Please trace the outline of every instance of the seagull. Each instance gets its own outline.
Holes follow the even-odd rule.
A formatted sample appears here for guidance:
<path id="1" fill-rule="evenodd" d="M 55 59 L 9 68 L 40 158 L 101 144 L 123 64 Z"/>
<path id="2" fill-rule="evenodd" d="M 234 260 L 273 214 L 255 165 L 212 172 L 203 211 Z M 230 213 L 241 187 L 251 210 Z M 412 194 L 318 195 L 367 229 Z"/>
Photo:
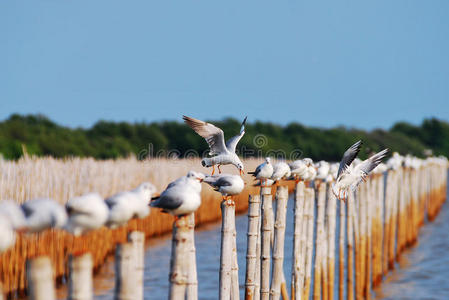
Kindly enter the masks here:
<path id="1" fill-rule="evenodd" d="M 228 199 L 230 196 L 240 194 L 244 188 L 244 181 L 240 176 L 236 175 L 231 175 L 226 174 L 222 175 L 205 176 L 204 182 L 208 184 L 214 188 L 214 190 L 220 192 L 222 195 L 224 200 Z"/>
<path id="2" fill-rule="evenodd" d="M 290 168 L 288 164 L 282 161 L 273 165 L 273 173 L 271 177 L 272 180 L 274 180 L 274 182 L 287 178 L 291 176 L 291 172 Z"/>
<path id="3" fill-rule="evenodd" d="M 14 230 L 13 225 L 10 221 L 4 214 L 0 215 L 0 253 L 1 253 L 7 250 L 13 246 L 14 246 L 16 238 L 16 235 Z"/>
<path id="4" fill-rule="evenodd" d="M 331 167 L 329 163 L 323 160 L 322 160 L 317 163 L 316 164 L 316 170 L 317 172 L 316 179 L 323 181 L 328 177 L 330 171 L 330 167 Z"/>
<path id="5" fill-rule="evenodd" d="M 204 167 L 213 167 L 212 174 L 213 175 L 215 171 L 215 165 L 218 166 L 219 173 L 221 173 L 220 167 L 221 165 L 232 164 L 237 167 L 241 176 L 244 171 L 244 167 L 242 162 L 235 152 L 238 143 L 245 133 L 245 126 L 247 117 L 245 117 L 241 125 L 240 133 L 237 135 L 229 139 L 225 145 L 224 133 L 221 129 L 212 124 L 200 120 L 185 116 L 183 116 L 183 119 L 188 126 L 192 128 L 195 132 L 205 139 L 208 144 L 210 149 L 209 153 L 212 157 L 203 158 L 201 162 Z"/>
<path id="6" fill-rule="evenodd" d="M 65 206 L 69 218 L 67 223 L 65 229 L 77 237 L 87 231 L 97 229 L 103 226 L 107 221 L 109 212 L 108 207 L 101 196 L 97 193 L 90 193 L 69 199 Z"/>
<path id="7" fill-rule="evenodd" d="M 271 178 L 273 174 L 273 166 L 272 166 L 270 157 L 266 157 L 266 161 L 258 166 L 254 172 L 248 172 L 248 174 L 251 174 L 256 178 L 261 180 L 261 186 L 264 187 L 268 186 L 267 184 L 267 180 Z"/>
<path id="8" fill-rule="evenodd" d="M 347 192 L 350 188 L 354 191 L 361 182 L 366 180 L 366 178 L 371 171 L 378 165 L 379 165 L 384 157 L 385 157 L 389 150 L 385 149 L 365 160 L 359 164 L 355 166 L 352 165 L 352 161 L 353 161 L 360 150 L 361 142 L 359 141 L 348 149 L 345 153 L 342 160 L 340 164 L 339 172 L 337 177 L 336 182 L 333 188 L 333 192 L 338 199 L 345 202 L 347 198 Z M 343 197 L 341 196 L 341 192 L 343 192 Z"/>
<path id="9" fill-rule="evenodd" d="M 125 225 L 130 220 L 134 218 L 144 218 L 148 216 L 150 212 L 149 204 L 152 196 L 156 189 L 152 183 L 144 182 L 133 190 L 120 192 L 106 199 L 105 202 L 109 209 L 109 214 L 106 223 L 108 227 L 113 229 Z"/>
<path id="10" fill-rule="evenodd" d="M 62 228 L 66 224 L 67 220 L 67 215 L 64 207 L 55 201 L 51 199 L 47 198 L 38 198 L 26 202 L 22 204 L 22 209 L 26 217 L 26 224 L 24 230 L 29 233 L 33 233 L 40 232 L 46 229 L 53 228 Z"/>
<path id="11" fill-rule="evenodd" d="M 161 208 L 163 212 L 166 212 L 176 217 L 185 215 L 193 212 L 197 210 L 201 203 L 201 183 L 205 178 L 204 174 L 193 171 L 189 171 L 186 176 L 184 176 L 170 183 L 164 191 L 158 196 L 153 198 L 149 206 Z"/>
<path id="12" fill-rule="evenodd" d="M 12 226 L 14 230 L 18 231 L 22 231 L 26 226 L 26 218 L 24 212 L 21 207 L 18 203 L 12 200 L 3 200 L 1 201 L 0 202 L 0 218 L 4 218 L 8 219 Z"/>
<path id="13" fill-rule="evenodd" d="M 291 173 L 295 179 L 296 181 L 303 180 L 304 180 L 304 177 L 309 177 L 308 172 L 308 168 L 313 165 L 313 163 L 312 159 L 308 158 L 303 158 L 305 159 L 297 160 L 293 161 L 290 165 Z"/>

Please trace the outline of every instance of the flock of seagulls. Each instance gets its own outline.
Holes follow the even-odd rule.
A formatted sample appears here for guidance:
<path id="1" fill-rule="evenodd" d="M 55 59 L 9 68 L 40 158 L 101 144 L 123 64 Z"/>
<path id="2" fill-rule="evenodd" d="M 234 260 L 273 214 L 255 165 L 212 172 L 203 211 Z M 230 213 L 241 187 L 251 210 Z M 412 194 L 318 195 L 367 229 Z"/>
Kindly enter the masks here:
<path id="1" fill-rule="evenodd" d="M 52 199 L 44 198 L 30 200 L 21 205 L 11 200 L 0 201 L 0 253 L 14 245 L 16 232 L 35 233 L 50 228 L 58 228 L 66 230 L 75 236 L 79 236 L 89 231 L 105 226 L 115 228 L 125 225 L 132 219 L 148 217 L 151 207 L 157 208 L 176 217 L 188 214 L 197 210 L 201 203 L 202 182 L 208 184 L 226 200 L 242 192 L 245 184 L 241 176 L 244 172 L 244 165 L 236 153 L 236 146 L 245 133 L 245 125 L 247 118 L 243 120 L 239 134 L 225 142 L 223 130 L 214 125 L 191 117 L 183 116 L 184 121 L 209 144 L 210 156 L 201 161 L 203 167 L 213 167 L 212 176 L 191 170 L 184 176 L 170 183 L 163 192 L 157 195 L 155 186 L 146 181 L 133 190 L 121 192 L 104 199 L 97 193 L 90 193 L 69 199 L 64 207 Z M 385 165 L 382 161 L 388 153 L 387 148 L 362 161 L 357 158 L 363 144 L 359 140 L 345 152 L 340 163 L 331 163 L 324 161 L 315 162 L 310 158 L 304 158 L 287 163 L 282 160 L 273 164 L 269 156 L 254 171 L 248 172 L 259 182 L 254 185 L 264 187 L 273 185 L 282 180 L 304 181 L 307 185 L 314 181 L 318 184 L 322 182 L 333 182 L 332 191 L 339 200 L 346 201 L 350 189 L 354 190 L 371 172 L 380 174 L 389 169 L 396 169 L 402 167 L 418 168 L 424 164 L 425 160 L 410 156 L 402 156 L 395 152 Z M 233 164 L 241 175 L 221 174 L 220 165 Z M 220 174 L 214 175 L 216 165 Z M 428 158 L 436 160 L 443 158 Z"/>

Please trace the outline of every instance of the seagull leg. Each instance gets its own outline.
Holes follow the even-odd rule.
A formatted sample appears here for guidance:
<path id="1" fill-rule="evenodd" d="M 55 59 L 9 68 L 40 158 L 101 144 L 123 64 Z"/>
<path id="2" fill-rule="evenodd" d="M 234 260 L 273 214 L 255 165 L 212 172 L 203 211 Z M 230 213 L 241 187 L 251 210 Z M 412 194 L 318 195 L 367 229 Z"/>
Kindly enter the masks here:
<path id="1" fill-rule="evenodd" d="M 214 175 L 215 171 L 215 165 L 211 166 L 213 167 L 212 172 L 211 176 L 212 175 Z"/>
<path id="2" fill-rule="evenodd" d="M 220 164 L 219 163 L 217 167 L 218 167 L 219 174 L 221 174 Z"/>

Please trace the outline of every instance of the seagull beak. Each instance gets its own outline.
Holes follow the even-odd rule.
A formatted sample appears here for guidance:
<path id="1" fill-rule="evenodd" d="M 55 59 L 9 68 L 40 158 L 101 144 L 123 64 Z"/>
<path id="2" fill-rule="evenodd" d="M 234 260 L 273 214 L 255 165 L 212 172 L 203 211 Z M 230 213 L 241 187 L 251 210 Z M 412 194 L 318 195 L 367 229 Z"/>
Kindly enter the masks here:
<path id="1" fill-rule="evenodd" d="M 242 169 L 241 169 L 239 170 L 240 176 L 245 173 L 244 172 Z"/>

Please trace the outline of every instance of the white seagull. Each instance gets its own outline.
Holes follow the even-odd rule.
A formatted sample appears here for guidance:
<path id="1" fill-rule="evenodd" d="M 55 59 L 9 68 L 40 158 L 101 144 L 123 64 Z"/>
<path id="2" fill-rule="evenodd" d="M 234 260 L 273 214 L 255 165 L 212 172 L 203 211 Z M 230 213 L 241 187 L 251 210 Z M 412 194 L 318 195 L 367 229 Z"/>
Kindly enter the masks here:
<path id="1" fill-rule="evenodd" d="M 210 176 L 206 175 L 204 181 L 206 183 L 213 187 L 215 191 L 221 192 L 223 199 L 227 199 L 230 196 L 240 194 L 244 188 L 244 181 L 240 176 L 236 175 L 222 174 L 224 175 L 212 175 Z"/>
<path id="2" fill-rule="evenodd" d="M 244 170 L 243 164 L 235 152 L 238 143 L 245 133 L 245 124 L 248 117 L 245 117 L 241 125 L 240 133 L 237 135 L 229 139 L 225 145 L 224 133 L 221 129 L 212 124 L 200 120 L 185 116 L 183 116 L 183 119 L 188 126 L 192 128 L 195 132 L 205 139 L 208 144 L 210 149 L 209 153 L 212 157 L 203 158 L 202 162 L 201 162 L 204 167 L 213 167 L 212 176 L 214 173 L 216 164 L 218 167 L 219 173 L 221 173 L 220 166 L 223 165 L 232 164 L 237 167 L 241 176 Z"/>
<path id="3" fill-rule="evenodd" d="M 105 202 L 109 209 L 109 213 L 106 225 L 112 229 L 125 225 L 130 220 L 134 218 L 144 218 L 148 216 L 150 212 L 149 204 L 152 196 L 156 189 L 152 183 L 144 182 L 133 190 L 120 192 L 106 199 Z"/>
<path id="4" fill-rule="evenodd" d="M 51 199 L 47 198 L 38 198 L 26 202 L 22 204 L 22 209 L 26 217 L 25 231 L 30 233 L 34 233 L 42 231 L 46 229 L 53 228 L 62 228 L 66 223 L 67 219 L 67 215 L 64 207 L 55 201 Z"/>
<path id="5" fill-rule="evenodd" d="M 6 218 L 3 214 L 1 215 L 0 216 L 0 253 L 4 252 L 10 248 L 15 244 L 16 236 L 13 226 L 8 218 Z"/>
<path id="6" fill-rule="evenodd" d="M 310 176 L 314 174 L 309 174 L 311 170 L 309 170 L 309 167 L 313 166 L 313 160 L 309 158 L 305 158 L 300 160 L 296 160 L 291 163 L 290 164 L 291 173 L 295 179 L 297 181 L 301 180 L 305 180 L 313 176 Z"/>
<path id="7" fill-rule="evenodd" d="M 279 162 L 273 165 L 273 173 L 271 177 L 272 180 L 274 180 L 274 182 L 287 178 L 291 176 L 291 172 L 290 168 L 288 164 L 282 161 Z"/>
<path id="8" fill-rule="evenodd" d="M 271 178 L 273 174 L 273 166 L 272 166 L 270 157 L 266 157 L 266 161 L 258 166 L 254 172 L 248 172 L 248 174 L 251 174 L 256 178 L 261 180 L 261 186 L 268 186 L 267 184 L 267 180 Z"/>
<path id="9" fill-rule="evenodd" d="M 359 141 L 346 151 L 340 164 L 339 172 L 336 181 L 335 185 L 333 187 L 333 192 L 338 199 L 345 202 L 347 198 L 347 193 L 349 189 L 355 190 L 360 183 L 365 180 L 369 173 L 378 165 L 379 165 L 388 152 L 388 149 L 385 149 L 376 154 L 372 156 L 366 160 L 355 166 L 351 164 L 357 154 L 360 150 L 361 142 Z M 341 194 L 343 191 L 343 197 Z"/>
<path id="10" fill-rule="evenodd" d="M 177 217 L 188 214 L 197 210 L 201 203 L 201 183 L 204 179 L 204 174 L 190 170 L 187 175 L 180 178 L 170 183 L 164 191 L 157 197 L 152 198 L 151 206 L 161 208 L 163 212 L 166 212 Z"/>
<path id="11" fill-rule="evenodd" d="M 87 194 L 69 199 L 65 206 L 69 218 L 67 223 L 65 229 L 74 235 L 78 236 L 88 231 L 102 227 L 107 221 L 109 212 L 108 207 L 102 197 L 96 193 L 89 193 Z"/>
<path id="12" fill-rule="evenodd" d="M 323 160 L 322 160 L 317 163 L 316 164 L 316 171 L 317 169 L 316 179 L 323 181 L 325 181 L 328 177 L 330 170 L 330 164 L 327 162 Z"/>
<path id="13" fill-rule="evenodd" d="M 4 218 L 8 219 L 14 230 L 18 231 L 22 231 L 26 226 L 26 218 L 24 212 L 21 207 L 18 203 L 12 200 L 4 200 L 0 201 L 0 218 Z"/>

